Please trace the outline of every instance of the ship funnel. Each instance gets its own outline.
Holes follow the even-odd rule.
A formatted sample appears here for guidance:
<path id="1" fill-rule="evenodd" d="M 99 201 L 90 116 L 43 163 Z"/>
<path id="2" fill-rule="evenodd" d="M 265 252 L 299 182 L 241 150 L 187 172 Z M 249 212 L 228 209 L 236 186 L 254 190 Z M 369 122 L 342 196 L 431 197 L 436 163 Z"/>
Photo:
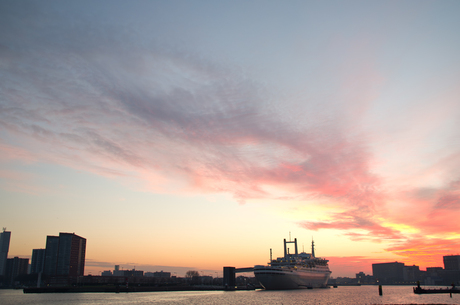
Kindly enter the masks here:
<path id="1" fill-rule="evenodd" d="M 288 250 L 287 248 L 287 244 L 290 243 L 294 243 L 295 249 L 295 255 L 298 255 L 297 240 L 295 237 L 294 241 L 286 241 L 286 239 L 284 239 L 284 257 L 286 258 L 288 255 L 289 254 L 287 250 Z"/>
<path id="2" fill-rule="evenodd" d="M 286 242 L 287 244 L 286 239 L 284 239 L 284 256 L 286 259 L 287 255 L 287 249 L 286 244 Z"/>

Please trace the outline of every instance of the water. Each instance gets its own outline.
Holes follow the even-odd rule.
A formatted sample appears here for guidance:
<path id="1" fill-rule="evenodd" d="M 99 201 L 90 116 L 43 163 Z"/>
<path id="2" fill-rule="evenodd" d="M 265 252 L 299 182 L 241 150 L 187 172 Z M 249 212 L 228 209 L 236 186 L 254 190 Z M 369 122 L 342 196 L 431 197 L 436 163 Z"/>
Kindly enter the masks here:
<path id="1" fill-rule="evenodd" d="M 176 292 L 150 292 L 128 293 L 68 293 L 34 294 L 25 294 L 20 290 L 0 290 L 0 305 L 7 305 L 47 305 L 60 304 L 81 305 L 112 304 L 116 305 L 129 304 L 185 304 L 189 305 L 208 304 L 460 304 L 460 294 L 453 294 L 451 299 L 449 294 L 433 295 L 415 295 L 410 286 L 383 286 L 383 296 L 378 295 L 378 286 L 367 286 L 349 287 L 339 286 L 338 288 L 279 291 L 267 291 L 263 290 L 249 291 L 198 291 Z"/>

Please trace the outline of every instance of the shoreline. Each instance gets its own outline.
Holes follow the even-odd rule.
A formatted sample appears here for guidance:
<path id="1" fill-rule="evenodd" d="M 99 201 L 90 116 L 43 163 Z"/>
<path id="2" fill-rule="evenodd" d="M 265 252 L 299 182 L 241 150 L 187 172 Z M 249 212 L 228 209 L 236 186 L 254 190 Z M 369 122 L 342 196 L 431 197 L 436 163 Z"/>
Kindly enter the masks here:
<path id="1" fill-rule="evenodd" d="M 255 290 L 255 287 L 237 287 L 233 289 L 227 289 L 222 286 L 132 286 L 128 287 L 124 286 L 96 286 L 74 287 L 70 287 L 35 287 L 23 288 L 23 293 L 92 293 L 90 292 L 99 293 L 117 293 L 140 292 L 183 291 L 224 291 L 247 290 Z"/>

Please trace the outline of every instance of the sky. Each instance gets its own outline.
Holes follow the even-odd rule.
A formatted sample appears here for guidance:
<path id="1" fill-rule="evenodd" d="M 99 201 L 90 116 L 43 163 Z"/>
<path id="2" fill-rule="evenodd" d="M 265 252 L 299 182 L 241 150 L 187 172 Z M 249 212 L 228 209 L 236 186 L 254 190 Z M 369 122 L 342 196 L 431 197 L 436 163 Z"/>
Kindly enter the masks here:
<path id="1" fill-rule="evenodd" d="M 70 231 L 87 239 L 85 274 L 96 275 L 119 264 L 121 268 L 149 271 L 169 271 L 181 277 L 188 270 L 197 270 L 203 275 L 222 276 L 222 266 L 248 267 L 268 263 L 271 248 L 275 257 L 283 255 L 283 238 L 297 238 L 300 251 L 308 252 L 314 238 L 317 256 L 328 258 L 333 277 L 351 276 L 361 271 L 371 275 L 373 263 L 398 261 L 421 268 L 443 266 L 442 256 L 460 254 L 460 34 L 460 1 L 103 1 L 41 1 L 4 0 L 0 4 L 0 225 L 12 232 L 9 256 L 30 257 L 33 249 L 45 247 L 46 236 Z"/>

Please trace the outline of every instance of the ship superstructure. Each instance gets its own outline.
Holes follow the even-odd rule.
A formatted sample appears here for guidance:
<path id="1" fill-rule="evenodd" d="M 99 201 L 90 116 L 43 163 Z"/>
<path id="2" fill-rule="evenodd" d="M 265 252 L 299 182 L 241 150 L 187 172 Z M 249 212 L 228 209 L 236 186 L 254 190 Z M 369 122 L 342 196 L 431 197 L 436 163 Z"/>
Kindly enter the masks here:
<path id="1" fill-rule="evenodd" d="M 313 288 L 326 287 L 331 273 L 328 266 L 328 260 L 315 257 L 314 244 L 312 240 L 312 249 L 311 254 L 303 252 L 298 254 L 297 241 L 295 237 L 294 241 L 284 239 L 284 257 L 279 257 L 273 260 L 270 256 L 270 263 L 267 265 L 258 265 L 254 266 L 254 275 L 265 289 L 275 290 L 288 289 Z M 286 244 L 293 243 L 295 250 L 295 254 L 290 254 Z"/>

